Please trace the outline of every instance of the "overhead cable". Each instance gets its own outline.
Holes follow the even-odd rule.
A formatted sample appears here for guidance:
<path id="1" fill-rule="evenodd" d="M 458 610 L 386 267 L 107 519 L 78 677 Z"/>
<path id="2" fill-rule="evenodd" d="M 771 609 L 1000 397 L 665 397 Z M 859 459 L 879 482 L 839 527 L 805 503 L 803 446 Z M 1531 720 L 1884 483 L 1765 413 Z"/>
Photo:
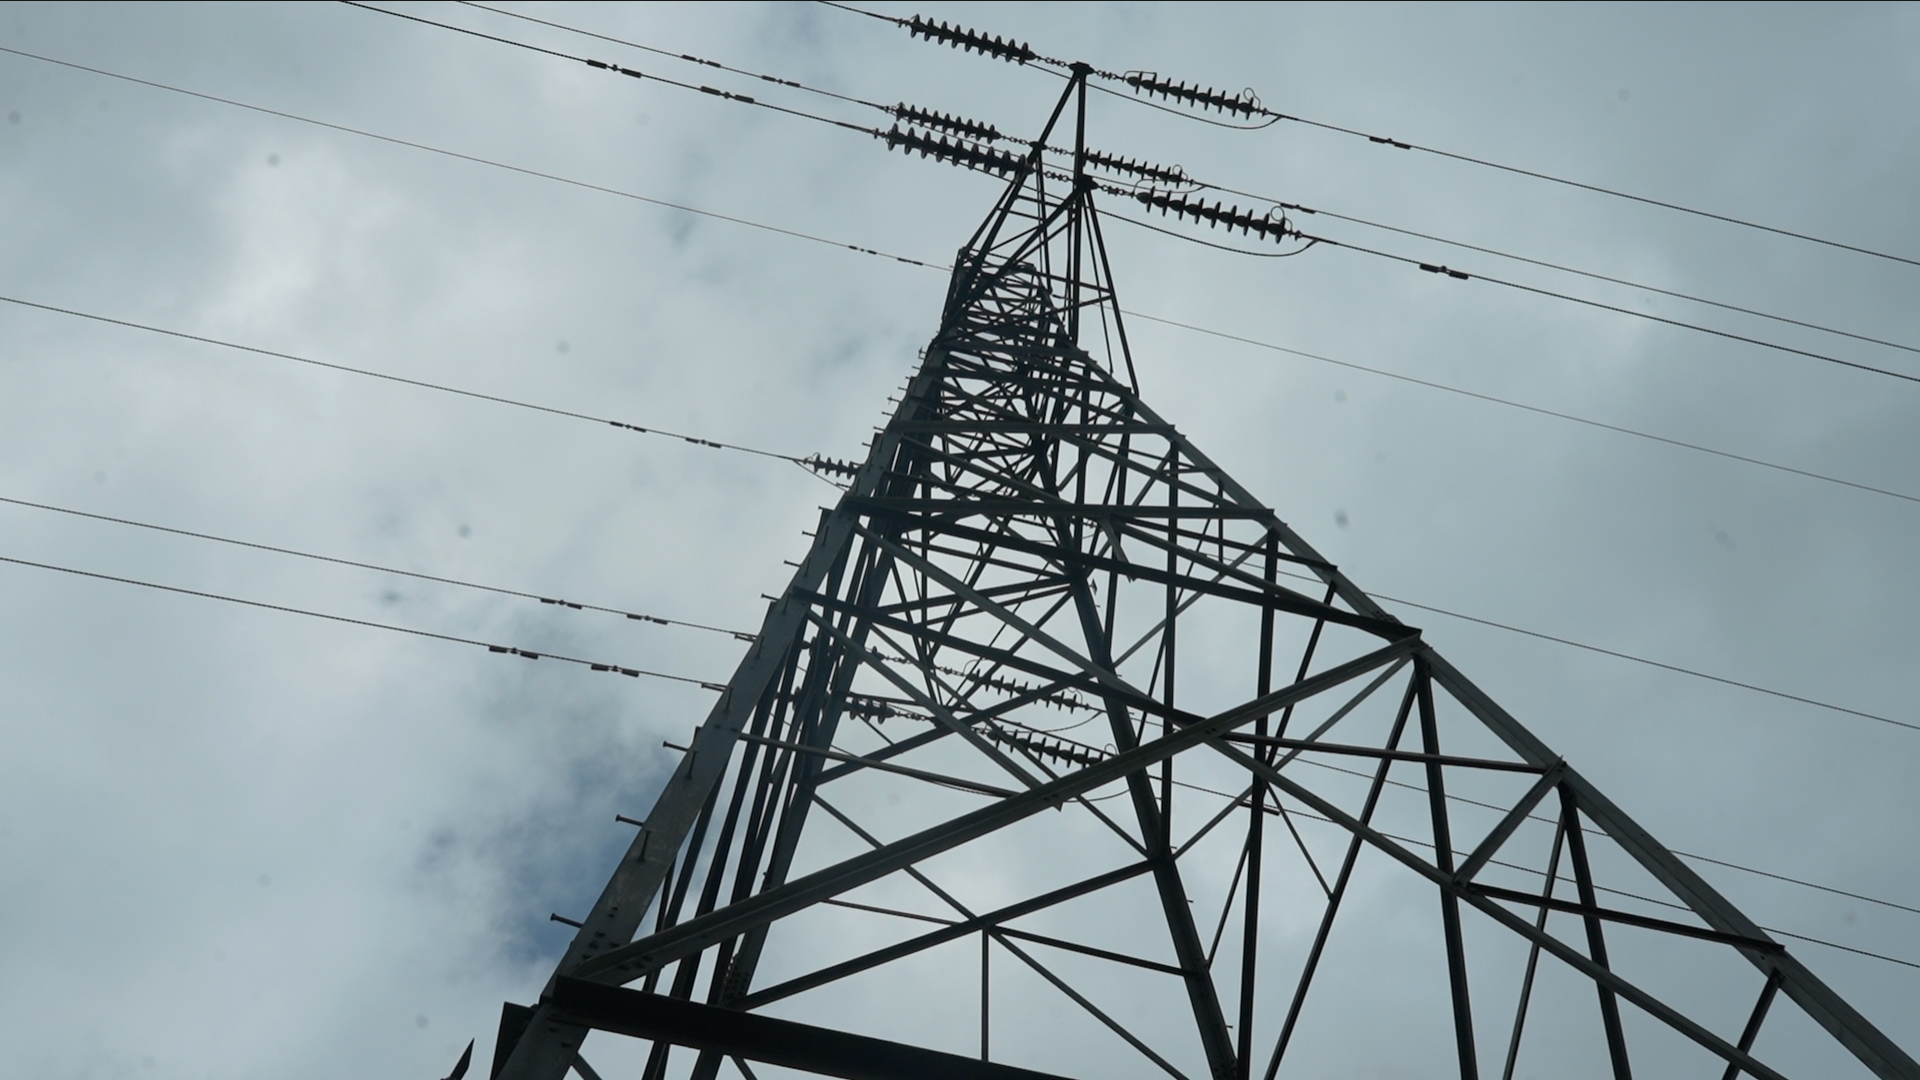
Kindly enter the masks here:
<path id="1" fill-rule="evenodd" d="M 1608 648 L 1405 599 L 1369 590 L 1369 595 L 1376 599 L 1598 654 L 1827 710 L 1879 722 L 1901 729 L 1920 732 L 1920 724 L 1835 704 Z M 1319 578 L 1282 571 L 1282 576 L 1319 583 Z"/>
<path id="2" fill-rule="evenodd" d="M 583 64 L 591 68 L 642 80 L 649 80 L 744 104 L 800 117 L 872 135 L 872 129 L 760 100 L 753 97 L 701 84 L 695 84 L 521 41 L 385 8 L 355 0 L 337 0 L 341 4 L 542 54 Z"/>
<path id="3" fill-rule="evenodd" d="M 539 652 L 429 631 L 241 598 L 0 555 L 0 562 L 58 572 L 325 620 L 339 623 L 488 648 L 490 652 L 536 660 L 549 659 L 586 666 L 592 669 L 635 677 L 642 675 L 697 685 L 709 690 L 724 691 L 723 685 L 685 676 L 608 664 L 546 652 Z M 519 592 L 286 549 L 47 505 L 0 497 L 0 502 L 51 511 L 272 552 L 369 569 L 541 600 L 545 603 L 556 603 L 535 594 Z M 1858 900 L 1918 914 L 1919 908 L 1709 857 L 1675 851 L 1682 856 Z M 751 640 L 753 636 L 690 622 L 635 615 L 610 608 L 567 603 L 571 607 L 585 607 L 661 622 L 730 634 Z M 1091 752 L 1096 748 L 1049 732 L 1045 734 L 1053 742 L 1071 744 Z M 1353 772 L 1339 767 L 1303 759 L 1303 763 L 1318 765 L 1342 772 Z M 1425 790 L 1409 783 L 1389 780 L 1393 784 L 1415 790 Z M 1788 935 L 1823 944 L 1833 943 L 1795 935 Z M 1452 800 L 1474 802 L 1457 795 L 1448 795 Z M 1499 810 L 1490 804 L 1475 803 Z"/>
<path id="4" fill-rule="evenodd" d="M 575 610 L 589 610 L 619 615 L 631 620 L 719 633 L 750 643 L 758 640 L 754 634 L 693 622 L 564 599 L 523 591 L 254 542 L 9 497 L 0 495 L 1 503 L 250 549 L 515 597 L 536 600 L 540 603 Z"/>
<path id="5" fill-rule="evenodd" d="M 247 104 L 194 91 L 186 90 L 151 81 L 92 68 L 66 61 L 57 60 L 6 47 L 0 45 L 0 52 L 18 55 L 100 75 L 156 88 L 180 93 L 199 98 L 314 125 L 421 150 L 459 159 L 506 169 L 511 171 L 581 187 L 600 191 L 645 202 L 668 206 L 684 211 L 740 224 L 770 232 L 796 237 L 838 248 L 857 251 L 895 260 L 895 261 L 932 269 L 949 270 L 950 268 L 858 247 L 841 243 L 821 237 L 745 219 L 653 199 L 643 196 L 590 184 L 536 171 L 442 149 L 423 144 L 415 143 L 323 121 L 314 120 L 293 114 Z M 1802 702 L 1822 708 L 1863 717 L 1900 727 L 1920 729 L 1920 725 L 1916 725 L 1875 714 L 1862 712 L 1782 692 L 1770 690 L 1766 688 L 1709 675 L 1687 669 L 1608 650 L 1546 635 L 1490 623 L 1515 632 L 1527 634 L 1561 642 L 1570 646 L 1617 657 L 1711 680 L 1769 695 Z M 95 317 L 77 311 L 16 300 L 10 301 L 37 308 L 90 318 Z M 813 468 L 813 464 L 807 459 L 798 459 L 787 455 L 766 451 L 752 451 L 766 456 L 788 460 Z M 1626 429 L 1596 424 L 1600 426 L 1630 434 L 1634 434 L 1679 446 L 1691 448 L 1690 445 L 1643 434 Z M 1834 481 L 1853 487 L 1901 498 L 1909 497 L 1842 481 Z M 156 329 L 129 322 L 102 318 L 101 321 L 115 322 L 127 326 L 143 329 Z M 1783 470 L 1818 479 L 1832 479 L 1799 470 L 1783 469 Z M 170 331 L 158 331 L 176 336 L 192 338 L 196 336 Z M 1475 394 L 1474 396 L 1506 404 L 1514 404 L 1503 400 Z M 462 391 L 453 391 L 480 398 L 487 398 L 490 396 Z M 565 414 L 565 410 L 552 410 L 537 406 L 528 406 L 557 413 Z M 1452 615 L 1457 613 L 1440 609 L 1432 609 L 1438 613 Z M 509 404 L 521 404 L 507 399 L 494 399 Z M 378 376 L 404 382 L 411 381 L 389 376 Z M 227 344 L 209 339 L 201 339 L 216 344 Z M 572 414 L 584 419 L 594 419 L 580 414 Z M 1552 415 L 1545 410 L 1532 410 Z M 415 385 L 430 386 L 431 384 L 415 383 Z M 1737 458 L 1737 455 L 1726 454 L 1727 457 Z M 1357 369 L 1359 365 L 1345 365 Z M 266 350 L 248 350 L 266 353 Z M 366 372 L 355 372 L 365 374 L 378 374 Z M 1756 460 L 1755 464 L 1767 464 Z M 1469 616 L 1459 616 L 1463 618 L 1473 618 Z M 1278 346 L 1266 346 L 1274 349 Z M 740 447 L 744 451 L 750 448 Z M 294 360 L 301 358 L 287 357 Z M 1523 408 L 1531 408 L 1526 406 L 1517 406 Z"/>
<path id="6" fill-rule="evenodd" d="M 639 78 L 648 79 L 750 105 L 762 107 L 883 139 L 890 148 L 903 148 L 974 170 L 1005 176 L 1013 172 L 1017 156 L 958 140 L 950 141 L 896 128 L 887 132 L 765 102 L 743 95 L 646 73 L 509 38 L 382 8 L 355 0 L 339 0 L 343 4 Z M 1765 340 L 1484 275 L 1472 275 L 1489 282 L 1548 297 L 1897 378 L 1920 382 L 1920 378 Z M 1437 242 L 1732 311 L 1917 353 L 1920 348 L 1608 276 L 1435 237 Z M 1258 97 L 1250 90 L 1233 95 L 1162 79 L 1152 73 L 1132 72 L 1123 77 L 1130 84 L 1162 96 L 1190 100 L 1205 107 L 1250 115 L 1261 110 Z M 918 35 L 933 37 L 959 47 L 982 50 L 1022 63 L 1035 58 L 1031 50 L 974 32 L 923 21 L 917 16 L 910 20 L 895 20 Z M 893 107 L 852 99 L 908 122 L 947 127 L 963 136 L 999 138 L 991 127 L 903 104 Z M 1159 174 L 1149 178 L 1184 184 L 1189 183 L 1251 198 L 1263 197 L 1190 178 L 1158 166 L 1146 166 L 1097 152 L 1092 157 L 1098 165 L 1147 176 L 1145 169 Z M 1160 191 L 1142 190 L 1128 193 L 1165 213 L 1168 204 L 1210 224 L 1218 224 L 1195 199 Z M 1431 269 L 1435 265 L 1322 237 L 1306 237 L 1314 242 L 1345 247 Z M 1417 237 L 1423 234 L 1328 211 L 1323 216 Z M 684 55 L 680 58 L 777 83 L 796 85 L 788 81 Z M 1244 254 L 1267 255 L 1202 241 L 1175 232 L 1168 235 Z M 1321 213 L 1295 204 L 1275 201 L 1278 207 Z M 529 20 L 558 28 L 573 29 L 543 20 Z M 1468 275 L 1451 271 L 1451 276 L 1465 279 Z M 1202 213 L 1191 213 L 1196 204 Z M 667 56 L 666 50 L 650 49 Z"/>
<path id="7" fill-rule="evenodd" d="M 587 667 L 594 671 L 614 673 L 631 677 L 645 676 L 697 685 L 709 690 L 725 691 L 724 685 L 690 677 L 593 661 L 549 652 L 540 652 L 463 637 L 226 595 L 0 555 L 0 562 L 257 608 L 453 643 L 483 647 L 493 653 L 511 655 L 531 660 L 548 659 Z"/>
<path id="8" fill-rule="evenodd" d="M 890 106 L 802 83 L 798 81 L 731 66 L 720 62 L 685 53 L 679 53 L 633 41 L 469 0 L 457 0 L 464 6 L 650 53 L 717 69 L 822 96 L 890 112 Z"/>
<path id="9" fill-rule="evenodd" d="M 1920 259 L 1885 252 L 1730 215 L 1703 210 L 1602 185 L 1577 180 L 1462 153 L 1370 133 L 1353 128 L 1266 108 L 1249 90 L 1235 95 L 1165 79 L 1152 72 L 1135 71 L 1122 74 L 1095 70 L 1096 75 L 1127 85 L 1137 95 L 1152 95 L 1187 102 L 1196 107 L 1267 118 L 1271 122 L 1287 121 L 1364 139 L 1373 145 L 1417 152 L 1590 192 L 1919 268 Z M 914 20 L 903 20 L 831 0 L 818 0 L 828 6 L 906 27 Z M 1165 108 L 1143 96 L 1135 96 L 1132 100 Z M 1198 113 L 1189 113 L 1194 119 L 1210 119 Z M 985 37 L 980 31 L 966 31 L 974 36 Z"/>
<path id="10" fill-rule="evenodd" d="M 1 46 L 0 51 L 93 74 L 459 160 L 670 209 L 843 250 L 873 256 L 916 267 L 950 273 L 951 267 L 779 226 L 490 159 L 123 74 Z M 1141 312 L 1129 311 L 1127 315 L 1305 358 L 1628 435 L 1911 502 L 1920 502 L 1912 495 L 1542 408 L 1441 383 L 1386 371 Z M 16 303 L 87 317 L 93 316 L 9 298 Z M 175 334 L 124 321 L 120 324 Z M 800 462 L 818 470 L 813 458 Z"/>
<path id="11" fill-rule="evenodd" d="M 1523 255 L 1332 211 L 1279 200 L 1216 184 L 1193 180 L 1196 185 L 1230 194 L 1272 202 L 1283 209 L 1320 216 L 1409 237 L 1425 240 L 1542 268 L 1794 326 L 1913 353 L 1920 353 L 1920 347 L 1704 297 Z"/>
<path id="12" fill-rule="evenodd" d="M 610 419 L 506 397 L 331 362 L 78 310 L 0 295 L 0 302 L 172 337 L 349 374 L 386 381 L 608 426 L 634 432 L 676 439 L 689 444 L 733 451 L 787 461 L 810 468 L 818 468 L 819 455 L 807 458 Z"/>
<path id="13" fill-rule="evenodd" d="M 949 272 L 950 267 L 821 237 L 813 234 L 702 209 L 615 188 L 357 128 L 123 74 L 0 45 L 0 52 L 258 113 L 450 158 L 666 208 L 837 248 L 889 259 L 906 264 Z"/>
<path id="14" fill-rule="evenodd" d="M 1342 360 L 1194 324 L 1135 311 L 1126 311 L 1127 317 L 1156 323 L 1427 388 L 1455 394 L 1544 416 L 1651 441 L 1908 502 L 1920 503 L 1920 496 L 1860 483 L 1748 456 L 1494 396 L 1435 381 Z M 1244 254 L 1265 255 L 1270 253 L 1228 249 Z"/>
<path id="15" fill-rule="evenodd" d="M 1920 383 L 1920 376 L 1896 371 L 1689 322 L 1478 273 L 1470 273 L 1442 264 L 1429 263 L 1413 257 L 1383 251 L 1325 237 L 1302 233 L 1301 237 L 1334 247 L 1341 248 L 1416 267 L 1423 271 L 1460 280 L 1479 280 L 1504 287 L 1658 323 L 1909 382 Z"/>

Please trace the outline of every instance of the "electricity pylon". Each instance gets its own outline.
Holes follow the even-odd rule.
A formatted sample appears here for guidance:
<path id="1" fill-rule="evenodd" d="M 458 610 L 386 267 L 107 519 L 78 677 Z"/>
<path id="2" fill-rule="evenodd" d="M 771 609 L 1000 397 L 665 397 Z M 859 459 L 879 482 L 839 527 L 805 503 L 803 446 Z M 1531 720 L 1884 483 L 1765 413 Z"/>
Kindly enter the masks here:
<path id="1" fill-rule="evenodd" d="M 786 1070 L 858 1078 L 1204 1075 L 1226 1080 L 1333 1074 L 1357 1038 L 1431 1041 L 1419 1054 L 1431 1075 L 1512 1077 L 1517 1064 L 1569 1075 L 1691 1074 L 1780 1078 L 1764 1037 L 1786 1022 L 1778 1048 L 1798 1062 L 1809 1038 L 1883 1079 L 1920 1080 L 1917 1063 L 1433 649 L 1418 630 L 1391 616 L 1141 400 L 1108 266 L 1084 140 L 1086 69 L 1081 67 L 1025 157 L 924 133 L 900 133 L 908 147 L 1011 177 L 1007 189 L 957 259 L 938 330 L 886 426 L 815 533 L 812 545 L 534 1005 L 504 1011 L 494 1074 L 512 1080 L 561 1080 L 593 1030 L 651 1041 L 645 1079 Z M 1373 985 L 1373 949 L 1430 955 L 1430 987 Z M 1284 241 L 1283 225 L 1214 206 L 1188 215 Z M 1072 168 L 1048 164 L 1048 140 L 1071 134 Z M 1804 1016 L 1782 1022 L 1782 996 Z"/>

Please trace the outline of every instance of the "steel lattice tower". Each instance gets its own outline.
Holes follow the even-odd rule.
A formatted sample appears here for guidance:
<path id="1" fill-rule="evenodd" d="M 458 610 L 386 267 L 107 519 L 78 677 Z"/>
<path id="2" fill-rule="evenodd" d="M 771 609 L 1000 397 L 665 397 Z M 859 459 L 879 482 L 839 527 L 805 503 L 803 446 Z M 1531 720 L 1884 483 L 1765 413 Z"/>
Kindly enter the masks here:
<path id="1" fill-rule="evenodd" d="M 537 1006 L 505 1009 L 494 1074 L 514 1080 L 561 1080 L 594 1029 L 653 1041 L 645 1079 L 777 1069 L 862 1078 L 1208 1075 L 1223 1080 L 1287 1076 L 1347 937 L 1372 933 L 1342 906 L 1392 880 L 1425 893 L 1443 1036 L 1427 1052 L 1433 1075 L 1512 1076 L 1516 1061 L 1556 1061 L 1565 1023 L 1589 1025 L 1594 1073 L 1624 1078 L 1645 1045 L 1712 1075 L 1782 1076 L 1752 1052 L 1781 996 L 1875 1076 L 1920 1080 L 1920 1066 L 1403 623 L 1390 615 L 1140 399 L 1085 166 L 1085 68 L 1080 68 L 1003 195 L 957 258 L 939 328 L 892 416 L 860 465 L 558 965 Z M 1012 971 L 1067 1005 L 1087 1033 L 992 1002 L 993 973 Z M 1050 170 L 1041 147 L 1071 131 L 1073 170 Z M 1557 1026 L 1544 1037 L 1527 1020 L 1549 1008 Z M 1692 982 L 1718 978 L 1710 1000 Z"/>

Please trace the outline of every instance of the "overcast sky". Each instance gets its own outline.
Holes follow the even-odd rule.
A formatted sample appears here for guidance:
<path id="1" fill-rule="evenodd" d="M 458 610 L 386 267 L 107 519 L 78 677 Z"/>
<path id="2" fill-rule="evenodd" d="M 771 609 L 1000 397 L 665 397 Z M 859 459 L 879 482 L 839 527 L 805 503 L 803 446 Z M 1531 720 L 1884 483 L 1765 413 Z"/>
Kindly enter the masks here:
<path id="1" fill-rule="evenodd" d="M 546 915 L 584 910 L 656 789 L 669 752 L 711 705 L 706 690 L 0 563 L 0 1016 L 0 1072 L 19 1077 L 441 1077 L 469 1037 L 489 1048 L 500 1000 L 531 1000 L 566 938 Z M 1128 309 L 1899 493 L 1881 495 L 1139 319 L 1131 325 L 1144 397 L 1367 589 L 1917 724 L 1914 610 L 1920 582 L 1920 384 L 1324 247 L 1292 260 L 1253 260 L 1113 223 L 1106 232 Z M 0 295 L 784 453 L 856 456 L 936 325 L 942 272 L 7 53 L 0 53 Z M 791 464 L 0 303 L 0 495 L 729 628 L 753 629 L 832 488 Z M 1257 93 L 1274 109 L 1920 259 L 1920 6 L 952 5 L 915 10 L 1031 42 L 1040 53 Z M 998 194 L 994 180 L 893 153 L 865 136 L 338 5 L 1 5 L 0 46 L 942 265 Z M 1920 732 L 1422 612 L 1395 610 L 1670 846 L 1919 907 Z M 1095 144 L 1267 197 L 1412 229 L 1910 345 L 1920 343 L 1920 269 L 1289 124 L 1230 132 L 1096 96 Z M 743 646 L 732 639 L 0 504 L 0 556 L 707 679 L 725 679 Z M 905 101 L 1031 134 L 1059 88 L 1051 76 L 929 45 L 874 19 L 797 4 L 541 6 L 544 17 L 882 102 Z M 1913 375 L 1920 355 L 1536 269 L 1318 216 L 1301 224 L 1344 240 Z M 1762 924 L 1920 962 L 1920 915 L 1707 865 L 1704 874 Z M 873 126 L 881 113 L 442 3 L 405 10 Z M 1920 1048 L 1920 971 L 1811 944 L 1794 951 L 1905 1047 Z"/>

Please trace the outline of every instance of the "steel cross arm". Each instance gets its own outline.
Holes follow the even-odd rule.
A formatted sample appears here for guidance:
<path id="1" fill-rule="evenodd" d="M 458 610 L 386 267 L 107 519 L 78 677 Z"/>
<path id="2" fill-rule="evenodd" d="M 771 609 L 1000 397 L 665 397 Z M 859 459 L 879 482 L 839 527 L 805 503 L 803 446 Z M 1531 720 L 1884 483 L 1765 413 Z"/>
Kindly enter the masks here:
<path id="1" fill-rule="evenodd" d="M 736 1003 L 739 1009 L 750 1010 L 975 932 L 1055 905 L 1136 877 L 1150 869 L 1147 862 L 1138 862 L 1035 897 L 963 920 L 949 921 L 941 928 L 751 993 Z"/>
<path id="2" fill-rule="evenodd" d="M 1077 515 L 1110 521 L 1116 517 L 1131 515 L 1146 517 L 1185 517 L 1250 520 L 1271 528 L 1271 512 L 1256 506 L 1250 507 L 1222 499 L 1215 493 L 1167 478 L 1160 471 L 1146 469 L 1130 455 L 1124 457 L 1099 444 L 1080 444 L 1083 450 L 1098 454 L 1131 471 L 1138 473 L 1148 481 L 1134 503 L 1085 508 L 1029 484 L 1013 482 L 1002 473 L 989 473 L 964 456 L 924 443 L 915 443 L 928 454 L 945 461 L 953 467 L 1005 487 L 1012 487 L 1038 502 L 1058 505 Z M 1174 510 L 1145 504 L 1144 500 L 1155 482 L 1191 493 L 1206 505 Z M 957 510 L 985 500 L 973 499 L 974 491 L 947 480 L 919 477 L 919 481 L 933 484 L 956 494 L 953 507 L 943 500 L 920 500 L 931 514 L 947 508 Z M 1324 560 L 1285 553 L 1279 557 L 1321 573 L 1333 570 Z M 1129 527 L 1126 534 L 1163 549 L 1168 546 L 1164 539 Z M 1221 572 L 1224 577 L 1232 569 L 1198 557 L 1197 550 L 1181 549 L 1182 553 Z M 1254 578 L 1243 578 L 1255 591 L 1272 585 Z M 1256 550 L 1243 542 L 1235 540 L 1225 542 L 1239 549 Z M 1018 501 L 1003 500 L 1015 511 L 1026 510 Z M 1213 543 L 1212 537 L 1195 537 Z"/>
<path id="3" fill-rule="evenodd" d="M 1489 770 L 1541 774 L 1548 768 L 1522 762 L 1513 762 L 1412 751 L 1392 750 L 1348 744 L 1328 743 L 1284 737 L 1238 734 L 1225 737 L 1230 741 L 1242 744 L 1295 749 L 1305 752 L 1323 752 L 1342 755 L 1473 768 Z"/>
<path id="4" fill-rule="evenodd" d="M 877 628 L 899 631 L 920 640 L 992 660 L 1027 674 L 1050 680 L 1064 689 L 1076 690 L 1100 696 L 1119 696 L 1131 707 L 1155 716 L 1167 717 L 1181 723 L 1204 719 L 1201 715 L 1169 709 L 1157 699 L 1146 697 L 1129 688 L 1117 689 L 1095 675 L 1075 676 L 997 647 L 933 630 L 927 627 L 889 618 L 873 617 L 870 622 Z M 846 602 L 816 594 L 804 594 L 803 598 L 813 605 L 829 610 L 844 611 L 853 610 Z"/>
<path id="5" fill-rule="evenodd" d="M 1511 889 L 1462 880 L 1458 883 L 1461 889 L 1497 899 L 1644 928 L 1738 947 L 1764 953 L 1779 954 L 1785 951 L 1784 946 L 1776 942 L 1736 935 L 1614 909 L 1599 907 Z"/>
<path id="6" fill-rule="evenodd" d="M 1262 511 L 1232 506 L 1186 506 L 1172 507 L 1136 504 L 1120 505 L 1091 503 L 1079 504 L 1062 501 L 1055 506 L 1040 505 L 1029 501 L 1006 499 L 938 499 L 876 496 L 849 500 L 861 508 L 874 508 L 898 514 L 921 514 L 943 518 L 953 515 L 968 517 L 989 515 L 1055 517 L 1064 511 L 1080 516 L 1137 519 L 1238 519 L 1259 520 L 1265 517 Z"/>
<path id="7" fill-rule="evenodd" d="M 979 588 L 981 594 L 997 597 L 1012 595 L 1020 602 L 1032 601 L 1062 591 L 1070 585 L 1070 580 L 1062 575 L 1056 575 L 1050 579 L 1045 578 Z M 933 596 L 902 600 L 894 603 L 873 605 L 872 612 L 879 615 L 896 615 L 948 606 L 956 606 L 962 602 L 959 598 L 948 596 Z"/>
<path id="8" fill-rule="evenodd" d="M 1009 609 L 985 596 L 948 571 L 889 540 L 856 521 L 852 527 L 869 541 L 942 584 L 953 592 L 1023 633 L 1026 637 L 1057 655 L 1107 687 L 1138 699 L 1152 700 L 1152 696 L 1138 690 L 1116 673 L 1101 667 Z"/>
<path id="9" fill-rule="evenodd" d="M 843 764 L 823 769 L 817 781 L 823 784 L 842 775 L 846 775 L 868 765 L 920 747 L 954 732 L 949 728 L 940 725 L 918 735 L 898 741 L 864 755 L 852 756 Z M 1047 699 L 1049 695 L 1075 687 L 1073 683 L 1056 681 L 1055 685 L 1035 688 L 983 709 L 973 709 L 967 715 L 971 724 L 995 720 L 1017 708 Z"/>
<path id="10" fill-rule="evenodd" d="M 931 783 L 996 797 L 1004 797 L 1013 794 L 1011 790 L 930 771 L 897 765 L 863 756 L 764 737 L 742 732 L 738 738 L 762 745 L 797 753 L 811 754 L 826 759 L 892 773 Z"/>
<path id="11" fill-rule="evenodd" d="M 901 1043 L 572 978 L 558 978 L 552 998 L 558 1014 L 578 1024 L 639 1038 L 661 1041 L 817 1074 L 854 1080 L 1062 1080 L 1056 1075 L 930 1050 Z"/>
<path id="12" fill-rule="evenodd" d="M 1074 446 L 1085 454 L 1102 458 L 1115 467 L 1166 485 L 1170 488 L 1193 495 L 1209 505 L 1238 507 L 1271 517 L 1271 512 L 1258 503 L 1240 500 L 1225 488 L 1211 490 L 1181 478 L 1181 474 L 1189 471 L 1206 476 L 1205 470 L 1198 467 L 1166 474 L 1143 462 L 1143 456 L 1118 451 L 1102 440 L 1067 430 L 1072 425 L 1061 425 L 1051 429 L 1058 433 L 1060 442 Z M 1171 426 L 1152 434 L 1163 439 L 1176 454 L 1191 448 Z"/>
<path id="13" fill-rule="evenodd" d="M 1055 434 L 1061 443 L 1074 446 L 1085 454 L 1102 458 L 1116 468 L 1139 475 L 1192 495 L 1209 505 L 1238 507 L 1272 515 L 1258 503 L 1241 500 L 1223 488 L 1211 490 L 1181 478 L 1182 470 L 1169 475 L 1158 471 L 1156 467 L 1145 464 L 1139 455 L 1122 452 L 1108 445 L 1106 440 L 1087 437 L 1090 432 L 1072 430 L 1080 425 L 1062 424 L 1057 425 L 1027 420 L 1016 415 L 1002 422 L 1040 425 L 1044 431 Z M 1176 454 L 1188 446 L 1171 425 L 1163 425 L 1151 435 L 1163 439 Z M 1115 423 L 1131 423 L 1136 399 L 1126 398 L 1119 402 L 1125 409 L 1106 408 L 1100 411 L 1117 416 Z M 982 408 L 992 408 L 1005 417 L 1010 410 L 976 396 L 971 400 Z M 923 439 L 914 439 L 916 445 L 931 447 L 931 443 Z M 1043 387 L 1042 392 L 1055 393 L 1059 388 Z M 991 478 L 1005 483 L 1009 478 L 997 475 Z M 1196 468 L 1189 471 L 1204 475 L 1204 469 Z M 1093 409 L 1091 403 L 1081 403 L 1084 408 Z M 1002 444 L 1002 449 L 1016 448 Z"/>
<path id="14" fill-rule="evenodd" d="M 1177 574 L 1145 564 L 1081 552 L 1073 557 L 1074 563 L 1087 569 L 1115 572 L 1131 578 L 1178 587 L 1254 605 L 1270 606 L 1294 615 L 1350 626 L 1380 637 L 1391 638 L 1419 632 L 1398 620 L 1342 610 L 1273 584 L 1263 591 L 1220 584 L 1215 580 Z M 931 521 L 875 507 L 867 511 L 872 518 L 884 518 L 913 531 L 923 530 L 983 542 L 1042 558 L 1053 558 L 1058 550 L 1015 534 L 997 534 L 947 521 Z M 1078 511 L 1063 501 L 1056 515 L 1077 516 Z M 1209 560 L 1193 559 L 1216 570 Z"/>
<path id="15" fill-rule="evenodd" d="M 578 976 L 608 982 L 627 982 L 725 939 L 777 919 L 998 830 L 1203 743 L 1255 719 L 1348 682 L 1413 651 L 1414 639 L 1402 639 L 1283 689 L 1270 693 L 997 803 L 976 810 L 715 911 L 610 950 L 575 970 Z"/>
<path id="16" fill-rule="evenodd" d="M 808 617 L 822 633 L 830 634 L 841 648 L 850 652 L 855 660 L 884 677 L 934 715 L 948 729 L 965 739 L 990 760 L 1018 779 L 1029 789 L 1039 785 L 1039 779 L 1008 757 L 950 710 L 922 692 L 902 676 L 892 670 L 891 666 L 876 660 L 871 651 L 833 626 L 829 620 L 820 617 L 809 611 Z M 1012 793 L 1001 791 L 1002 796 Z"/>
<path id="17" fill-rule="evenodd" d="M 1719 1056 L 1737 1064 L 1760 1080 L 1787 1080 L 1784 1076 L 1656 997 L 1553 936 L 1547 934 L 1490 899 L 1454 881 L 1452 875 L 1443 872 L 1376 829 L 1366 825 L 1287 776 L 1218 738 L 1209 742 L 1221 753 L 1286 791 L 1324 816 L 1510 929 Z"/>
<path id="18" fill-rule="evenodd" d="M 1104 424 L 1082 423 L 1050 423 L 1041 421 L 944 419 L 909 421 L 900 425 L 898 430 L 914 434 L 979 434 L 1002 433 L 1030 434 L 1047 433 L 1078 434 L 1142 434 L 1163 435 L 1172 434 L 1172 429 L 1160 425 L 1130 420 L 1119 420 Z"/>
<path id="19" fill-rule="evenodd" d="M 1581 812 L 1714 929 L 1747 938 L 1771 941 L 1769 935 L 1578 773 L 1569 769 L 1565 781 L 1573 792 Z M 1751 952 L 1745 954 L 1763 973 L 1781 972 L 1783 992 L 1882 1080 L 1920 1080 L 1920 1064 L 1790 954 Z M 1421 652 L 1436 680 L 1524 759 L 1544 764 L 1557 757 L 1536 737 L 1429 646 L 1422 645 Z"/>

